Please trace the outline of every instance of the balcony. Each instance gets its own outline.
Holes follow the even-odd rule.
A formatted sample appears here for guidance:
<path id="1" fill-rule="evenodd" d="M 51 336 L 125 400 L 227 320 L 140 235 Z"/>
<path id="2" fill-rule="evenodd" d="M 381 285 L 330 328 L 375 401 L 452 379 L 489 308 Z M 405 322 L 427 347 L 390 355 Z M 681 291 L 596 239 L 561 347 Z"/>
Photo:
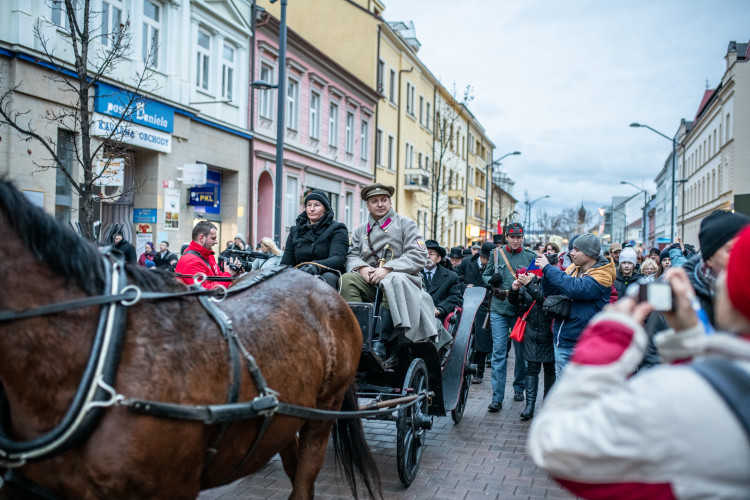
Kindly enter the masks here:
<path id="1" fill-rule="evenodd" d="M 412 191 L 421 191 L 430 192 L 430 180 L 429 173 L 422 169 L 406 169 L 405 174 L 404 189 Z"/>
<path id="2" fill-rule="evenodd" d="M 465 208 L 465 199 L 463 195 L 461 191 L 456 191 L 461 195 L 457 196 L 453 196 L 450 194 L 456 192 L 455 191 L 449 191 L 448 202 L 448 209 L 461 209 Z"/>

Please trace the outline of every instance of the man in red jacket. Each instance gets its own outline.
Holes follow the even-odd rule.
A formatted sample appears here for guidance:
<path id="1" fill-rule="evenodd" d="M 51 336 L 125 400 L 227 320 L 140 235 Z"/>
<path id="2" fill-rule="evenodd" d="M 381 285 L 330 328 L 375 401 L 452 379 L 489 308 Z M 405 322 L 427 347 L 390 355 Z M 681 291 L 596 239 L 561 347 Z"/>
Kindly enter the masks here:
<path id="1" fill-rule="evenodd" d="M 208 277 L 217 276 L 233 277 L 241 271 L 242 267 L 238 267 L 234 271 L 230 265 L 228 272 L 221 271 L 215 259 L 212 247 L 217 244 L 217 229 L 215 225 L 207 221 L 200 221 L 194 227 L 192 233 L 192 241 L 177 264 L 176 273 L 193 276 L 201 272 Z M 205 288 L 210 289 L 219 285 L 227 287 L 231 284 L 231 280 L 225 281 L 211 281 L 207 280 L 200 284 Z M 187 285 L 194 284 L 194 278 L 179 278 Z"/>

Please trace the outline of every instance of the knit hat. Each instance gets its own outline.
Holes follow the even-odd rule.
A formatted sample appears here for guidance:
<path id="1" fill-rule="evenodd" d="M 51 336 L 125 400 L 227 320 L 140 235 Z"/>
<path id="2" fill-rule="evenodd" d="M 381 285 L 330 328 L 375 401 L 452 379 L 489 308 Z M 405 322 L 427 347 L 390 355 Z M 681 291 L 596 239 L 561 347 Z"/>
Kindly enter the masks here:
<path id="1" fill-rule="evenodd" d="M 234 237 L 234 239 L 239 239 L 244 243 L 246 241 L 242 233 L 237 233 Z"/>
<path id="2" fill-rule="evenodd" d="M 742 214 L 718 210 L 705 217 L 701 223 L 698 238 L 704 262 L 712 256 L 725 244 L 739 233 L 741 229 L 750 223 L 750 218 Z"/>
<path id="3" fill-rule="evenodd" d="M 660 261 L 665 259 L 665 258 L 669 259 L 670 258 L 669 253 L 669 247 L 666 247 L 660 254 L 659 259 L 660 257 Z"/>
<path id="4" fill-rule="evenodd" d="M 313 200 L 317 201 L 323 204 L 327 212 L 331 210 L 330 202 L 327 196 L 324 192 L 317 190 L 313 190 L 304 198 L 304 203 L 306 207 L 307 202 Z"/>
<path id="5" fill-rule="evenodd" d="M 637 255 L 634 249 L 630 247 L 627 247 L 621 251 L 619 259 L 619 263 L 628 262 L 636 266 L 637 260 Z"/>
<path id="6" fill-rule="evenodd" d="M 573 247 L 582 252 L 589 257 L 596 258 L 600 255 L 601 249 L 601 245 L 598 237 L 590 233 L 586 233 L 575 238 L 575 241 Z"/>
<path id="7" fill-rule="evenodd" d="M 737 240 L 731 250 L 726 270 L 726 283 L 728 296 L 732 306 L 746 318 L 750 319 L 750 288 L 750 280 L 748 275 L 747 256 L 750 251 L 750 228 L 746 228 L 740 232 Z"/>
<path id="8" fill-rule="evenodd" d="M 577 234 L 570 238 L 568 246 L 568 252 L 570 252 L 574 247 L 574 242 L 580 235 Z"/>

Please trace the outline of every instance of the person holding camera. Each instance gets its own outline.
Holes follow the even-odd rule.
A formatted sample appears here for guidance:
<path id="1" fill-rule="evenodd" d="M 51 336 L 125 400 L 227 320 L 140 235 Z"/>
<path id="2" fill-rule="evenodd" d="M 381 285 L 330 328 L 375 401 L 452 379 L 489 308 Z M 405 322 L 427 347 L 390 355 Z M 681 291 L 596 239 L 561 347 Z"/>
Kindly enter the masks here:
<path id="1" fill-rule="evenodd" d="M 491 403 L 487 410 L 492 413 L 500 411 L 504 397 L 507 374 L 507 361 L 509 333 L 522 311 L 515 305 L 505 300 L 512 283 L 516 280 L 516 269 L 528 266 L 537 255 L 536 252 L 523 248 L 524 228 L 517 222 L 512 222 L 506 226 L 506 237 L 508 244 L 495 247 L 483 274 L 483 280 L 492 287 L 492 297 L 490 305 L 490 318 L 493 342 L 491 366 L 493 394 Z M 521 344 L 513 340 L 515 359 L 514 380 L 513 384 L 515 401 L 523 401 L 526 387 L 526 369 Z"/>
<path id="2" fill-rule="evenodd" d="M 323 191 L 313 190 L 304 198 L 305 210 L 296 218 L 296 225 L 291 228 L 281 260 L 282 265 L 296 266 L 302 264 L 299 269 L 315 276 L 319 276 L 330 285 L 337 289 L 339 276 L 345 271 L 346 257 L 348 250 L 348 230 L 344 224 L 334 220 L 334 214 L 327 196 Z"/>
<path id="3" fill-rule="evenodd" d="M 619 299 L 625 297 L 625 291 L 631 284 L 636 282 L 643 277 L 636 269 L 637 259 L 636 251 L 631 247 L 626 247 L 621 252 L 619 258 L 619 265 L 616 270 L 616 276 L 614 286 L 616 290 Z"/>
<path id="4" fill-rule="evenodd" d="M 195 275 L 201 273 L 208 277 L 220 276 L 233 277 L 241 273 L 242 269 L 237 259 L 231 260 L 228 271 L 221 271 L 217 263 L 212 249 L 217 243 L 217 228 L 212 222 L 201 220 L 193 228 L 191 242 L 176 265 L 175 272 L 184 276 L 177 277 L 185 284 L 189 285 L 193 284 Z M 227 287 L 231 285 L 232 281 L 215 281 L 205 280 L 200 285 L 205 288 L 210 289 L 220 285 Z"/>
<path id="5" fill-rule="evenodd" d="M 539 255 L 534 262 L 543 272 L 542 282 L 546 305 L 554 297 L 570 302 L 570 308 L 566 318 L 564 314 L 558 314 L 553 321 L 553 335 L 556 375 L 559 380 L 574 350 L 577 340 L 590 319 L 608 303 L 616 274 L 614 262 L 601 255 L 601 245 L 597 236 L 586 232 L 575 239 L 570 254 L 572 263 L 564 272 L 550 264 L 546 255 Z"/>
<path id="6" fill-rule="evenodd" d="M 251 270 L 255 270 L 263 268 L 269 268 L 280 264 L 282 257 L 282 253 L 270 237 L 262 237 L 259 245 L 259 249 L 262 256 L 256 256 L 252 262 L 251 266 Z"/>
<path id="7" fill-rule="evenodd" d="M 750 386 L 750 268 L 747 264 L 750 251 L 750 227 L 735 237 L 724 268 L 715 281 L 715 333 L 700 319 L 702 311 L 685 267 L 668 269 L 664 281 L 671 287 L 672 309 L 663 313 L 671 328 L 654 337 L 665 364 L 632 376 L 646 349 L 648 336 L 641 324 L 655 305 L 627 297 L 596 315 L 582 335 L 564 378 L 559 381 L 530 427 L 528 449 L 533 461 L 574 494 L 583 498 L 741 499 L 750 497 L 750 412 L 747 407 L 747 391 Z M 645 286 L 652 287 L 664 284 L 656 281 Z"/>

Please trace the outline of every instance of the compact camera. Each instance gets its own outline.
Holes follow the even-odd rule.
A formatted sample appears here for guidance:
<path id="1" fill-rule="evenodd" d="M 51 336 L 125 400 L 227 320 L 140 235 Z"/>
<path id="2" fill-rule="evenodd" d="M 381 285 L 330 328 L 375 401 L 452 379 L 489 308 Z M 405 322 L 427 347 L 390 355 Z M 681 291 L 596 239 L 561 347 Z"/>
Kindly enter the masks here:
<path id="1" fill-rule="evenodd" d="M 548 261 L 551 265 L 555 265 L 559 262 L 559 258 L 557 253 L 548 253 L 544 255 Z"/>
<path id="2" fill-rule="evenodd" d="M 669 311 L 673 310 L 673 295 L 670 283 L 660 281 L 650 282 L 639 281 L 629 286 L 624 295 L 634 298 L 638 302 L 647 302 L 652 305 L 655 311 Z"/>

